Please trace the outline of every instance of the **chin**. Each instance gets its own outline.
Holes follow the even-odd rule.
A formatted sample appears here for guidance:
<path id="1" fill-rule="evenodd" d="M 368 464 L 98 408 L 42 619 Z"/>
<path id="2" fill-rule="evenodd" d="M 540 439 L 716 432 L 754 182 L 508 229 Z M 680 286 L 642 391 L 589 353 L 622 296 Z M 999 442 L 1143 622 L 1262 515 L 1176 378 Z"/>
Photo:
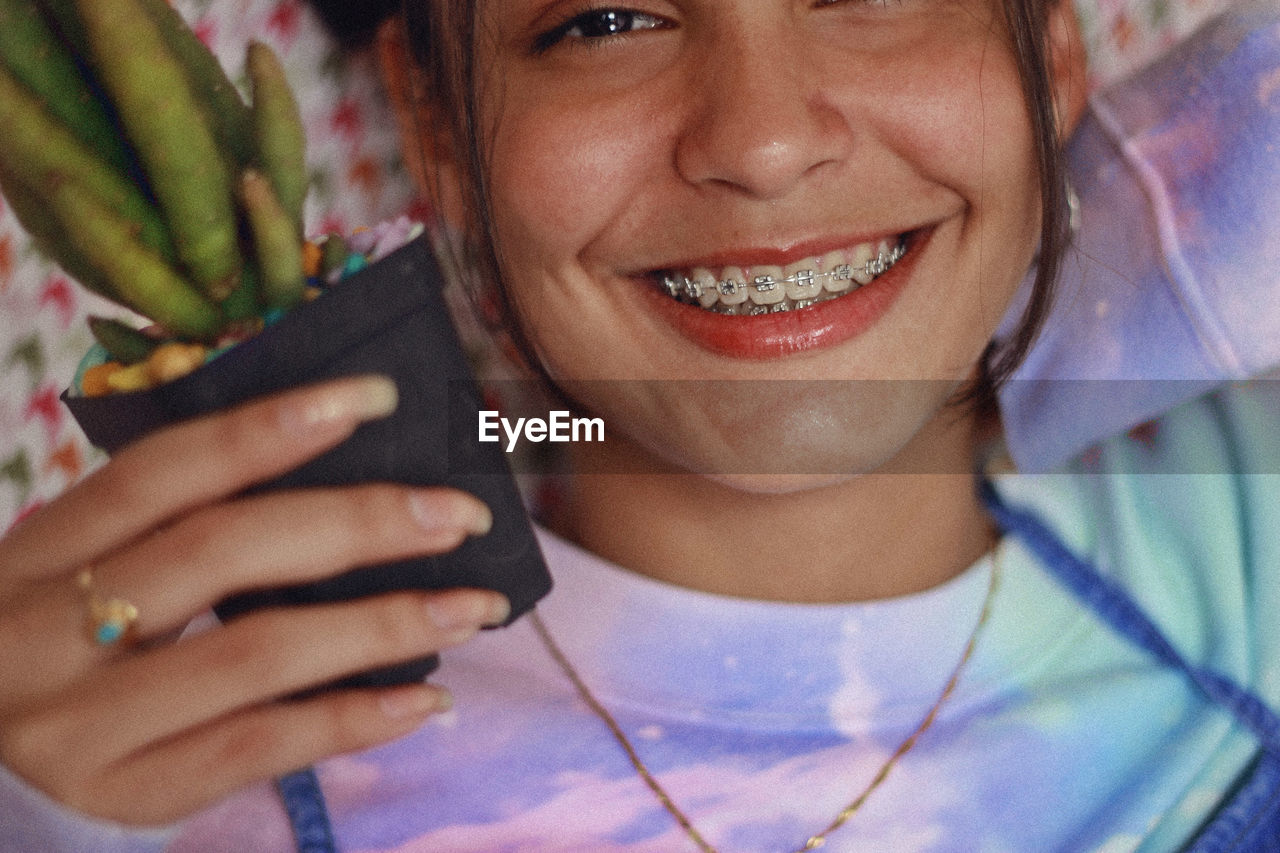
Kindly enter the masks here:
<path id="1" fill-rule="evenodd" d="M 963 379 L 833 379 L 562 381 L 561 388 L 584 410 L 604 419 L 609 442 L 589 451 L 595 471 L 691 474 L 727 489 L 756 494 L 785 494 L 827 488 L 873 473 L 969 473 L 969 461 L 954 451 L 951 441 L 937 441 L 962 412 L 947 405 Z"/>
<path id="2" fill-rule="evenodd" d="M 662 433 L 648 428 L 629 432 L 638 444 L 676 469 L 699 475 L 721 486 L 750 494 L 780 494 L 825 488 L 847 482 L 867 474 L 890 471 L 929 472 L 930 466 L 941 467 L 918 452 L 917 439 L 932 432 L 931 424 L 946 417 L 945 401 L 954 384 L 929 382 L 793 381 L 785 382 L 718 384 L 718 393 L 691 394 L 679 408 L 673 421 L 682 425 L 678 442 L 670 429 Z"/>

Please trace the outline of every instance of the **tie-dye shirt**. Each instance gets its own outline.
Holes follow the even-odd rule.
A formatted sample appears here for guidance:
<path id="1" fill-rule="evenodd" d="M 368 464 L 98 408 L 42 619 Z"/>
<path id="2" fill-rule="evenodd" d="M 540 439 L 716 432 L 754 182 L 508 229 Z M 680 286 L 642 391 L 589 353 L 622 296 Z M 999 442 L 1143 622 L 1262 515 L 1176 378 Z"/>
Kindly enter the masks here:
<path id="1" fill-rule="evenodd" d="M 1079 194 L 1080 227 L 1065 258 L 1058 292 L 1041 336 L 999 399 L 1010 449 L 1021 470 L 1049 471 L 1096 441 L 1154 417 L 1223 380 L 1249 378 L 1280 365 L 1280 57 L 1280 2 L 1258 0 L 1214 21 L 1149 68 L 1091 95 L 1090 108 L 1068 146 L 1070 180 Z M 1019 299 L 1005 322 L 1020 317 Z"/>
<path id="2" fill-rule="evenodd" d="M 724 853 L 771 853 L 798 848 L 862 790 L 934 703 L 978 619 L 994 562 L 1002 569 L 988 620 L 963 678 L 935 722 L 824 849 L 858 851 L 1168 851 L 1177 849 L 1213 811 L 1259 749 L 1255 738 L 1186 681 L 1105 627 L 1012 538 L 956 578 L 921 594 L 870 603 L 805 605 L 726 598 L 671 586 L 632 574 L 543 531 L 542 542 L 558 586 L 538 609 L 568 657 L 699 832 Z M 692 851 L 690 840 L 641 780 L 604 724 L 584 703 L 524 620 L 445 655 L 439 676 L 456 694 L 456 709 L 391 745 L 321 763 L 318 768 L 341 850 L 415 852 Z M 1280 707 L 1280 381 L 1257 381 L 1188 403 L 1153 425 L 1105 443 L 1062 474 L 1001 476 L 996 485 L 1007 502 L 1033 508 L 1073 550 L 1125 585 L 1189 660 L 1219 669 Z M 170 833 L 112 835 L 108 828 L 62 814 L 6 780 L 9 843 L 5 850 L 168 850 L 172 853 L 291 850 L 293 842 L 280 800 L 267 784 L 244 791 Z"/>

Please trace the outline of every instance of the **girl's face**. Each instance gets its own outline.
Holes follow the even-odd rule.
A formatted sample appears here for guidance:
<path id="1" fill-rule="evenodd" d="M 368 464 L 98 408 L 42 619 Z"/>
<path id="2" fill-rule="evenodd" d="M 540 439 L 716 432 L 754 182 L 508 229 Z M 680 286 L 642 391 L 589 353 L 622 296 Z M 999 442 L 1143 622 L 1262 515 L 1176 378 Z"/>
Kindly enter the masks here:
<path id="1" fill-rule="evenodd" d="M 755 489 L 785 488 L 780 479 L 747 474 L 809 474 L 808 485 L 880 468 L 936 420 L 947 397 L 969 376 L 1033 257 L 1039 229 L 1039 200 L 1029 118 L 997 0 L 640 0 L 619 8 L 590 0 L 480 0 L 477 69 L 494 227 L 506 280 L 525 330 L 551 375 L 604 420 L 611 435 L 625 434 L 658 459 Z"/>

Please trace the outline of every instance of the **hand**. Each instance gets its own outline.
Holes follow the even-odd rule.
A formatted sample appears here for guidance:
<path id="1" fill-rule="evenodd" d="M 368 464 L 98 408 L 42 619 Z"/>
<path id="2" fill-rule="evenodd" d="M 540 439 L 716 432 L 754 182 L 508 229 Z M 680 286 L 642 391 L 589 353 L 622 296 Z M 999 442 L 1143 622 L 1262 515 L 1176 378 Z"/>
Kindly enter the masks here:
<path id="1" fill-rule="evenodd" d="M 176 643 L 170 640 L 188 621 L 234 591 L 322 579 L 356 566 L 451 550 L 492 523 L 486 506 L 459 491 L 382 484 L 240 496 L 247 487 L 273 478 L 345 440 L 362 421 L 386 415 L 395 405 L 394 385 L 381 378 L 357 378 L 286 393 L 158 432 L 121 451 L 111 462 L 0 539 L 0 761 L 40 790 L 82 812 L 132 825 L 159 825 L 186 816 L 247 784 L 280 775 L 330 755 L 364 748 L 405 734 L 450 703 L 446 691 L 429 685 L 343 691 L 290 700 L 284 698 L 345 675 L 434 653 L 505 619 L 509 607 L 502 596 L 488 591 L 400 592 L 347 603 L 259 611 Z M 127 600 L 138 607 L 135 644 L 96 645 L 87 632 L 87 597 L 75 578 L 91 566 L 95 595 Z"/>

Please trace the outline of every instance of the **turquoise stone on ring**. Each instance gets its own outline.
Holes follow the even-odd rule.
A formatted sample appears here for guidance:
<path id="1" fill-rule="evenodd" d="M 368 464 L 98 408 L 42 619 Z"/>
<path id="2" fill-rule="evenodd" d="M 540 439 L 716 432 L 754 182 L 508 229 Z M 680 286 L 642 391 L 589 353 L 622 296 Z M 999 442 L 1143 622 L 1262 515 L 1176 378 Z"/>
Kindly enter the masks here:
<path id="1" fill-rule="evenodd" d="M 100 600 L 95 597 L 89 601 L 90 617 L 95 627 L 94 638 L 99 645 L 111 645 L 123 639 L 139 616 L 136 606 L 120 599 Z"/>
<path id="2" fill-rule="evenodd" d="M 127 638 L 138 617 L 138 609 L 132 604 L 120 598 L 102 599 L 94 592 L 92 571 L 87 569 L 78 574 L 78 584 L 85 593 L 90 634 L 93 640 L 100 645 L 112 645 Z"/>

